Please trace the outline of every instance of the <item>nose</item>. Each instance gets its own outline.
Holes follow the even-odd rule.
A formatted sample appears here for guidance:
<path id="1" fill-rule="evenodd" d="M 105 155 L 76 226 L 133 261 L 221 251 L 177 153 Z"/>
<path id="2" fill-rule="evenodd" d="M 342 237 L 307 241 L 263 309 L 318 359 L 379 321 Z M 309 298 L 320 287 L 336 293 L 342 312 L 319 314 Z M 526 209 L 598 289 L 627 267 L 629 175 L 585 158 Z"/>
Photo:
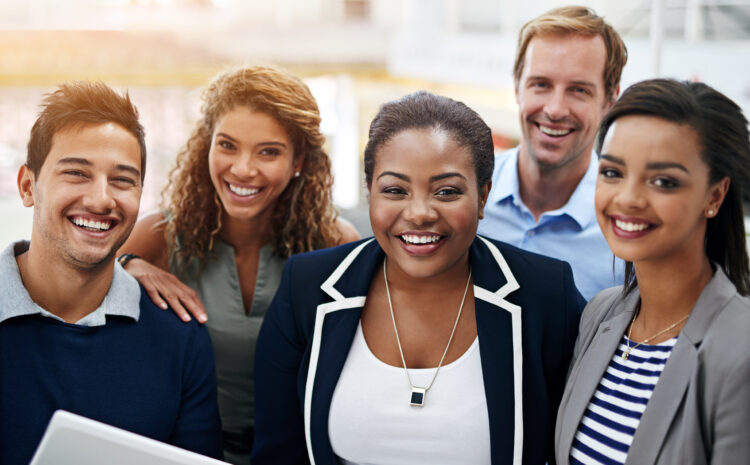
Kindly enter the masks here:
<path id="1" fill-rule="evenodd" d="M 644 191 L 644 186 L 637 181 L 639 180 L 631 178 L 625 182 L 621 183 L 619 188 L 616 194 L 615 201 L 619 206 L 626 210 L 629 209 L 633 210 L 645 208 L 647 205 L 647 200 Z"/>
<path id="2" fill-rule="evenodd" d="M 570 109 L 566 99 L 565 93 L 563 89 L 555 89 L 549 96 L 544 108 L 545 113 L 551 121 L 555 121 L 563 119 L 569 115 Z"/>
<path id="3" fill-rule="evenodd" d="M 92 212 L 106 214 L 117 206 L 114 194 L 112 190 L 113 188 L 110 184 L 106 176 L 101 176 L 96 178 L 88 184 L 88 188 L 83 200 L 83 206 Z"/>
<path id="4" fill-rule="evenodd" d="M 239 178 L 246 178 L 258 176 L 257 161 L 251 152 L 243 152 L 234 162 L 230 168 L 230 172 Z"/>
<path id="5" fill-rule="evenodd" d="M 409 200 L 403 214 L 405 220 L 418 226 L 421 226 L 432 223 L 438 220 L 439 214 L 432 204 L 430 198 L 416 197 Z"/>

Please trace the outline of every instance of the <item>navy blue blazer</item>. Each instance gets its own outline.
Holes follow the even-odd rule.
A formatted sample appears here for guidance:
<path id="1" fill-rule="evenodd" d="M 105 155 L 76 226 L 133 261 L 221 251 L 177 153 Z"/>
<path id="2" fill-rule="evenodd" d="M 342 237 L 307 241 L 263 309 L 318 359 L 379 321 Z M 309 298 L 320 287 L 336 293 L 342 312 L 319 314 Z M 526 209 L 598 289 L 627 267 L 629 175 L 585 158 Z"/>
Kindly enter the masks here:
<path id="1" fill-rule="evenodd" d="M 330 443 L 328 432 L 329 409 L 336 384 L 347 357 L 373 276 L 379 269 L 385 254 L 373 238 L 333 248 L 292 256 L 286 264 L 279 289 L 267 313 L 258 339 L 255 362 L 256 423 L 252 465 L 309 464 L 325 465 L 338 463 Z M 570 266 L 565 262 L 527 252 L 506 244 L 477 236 L 470 249 L 479 347 L 489 419 L 492 464 L 554 464 L 553 436 L 556 416 L 576 338 L 579 318 L 585 302 L 575 287 Z"/>

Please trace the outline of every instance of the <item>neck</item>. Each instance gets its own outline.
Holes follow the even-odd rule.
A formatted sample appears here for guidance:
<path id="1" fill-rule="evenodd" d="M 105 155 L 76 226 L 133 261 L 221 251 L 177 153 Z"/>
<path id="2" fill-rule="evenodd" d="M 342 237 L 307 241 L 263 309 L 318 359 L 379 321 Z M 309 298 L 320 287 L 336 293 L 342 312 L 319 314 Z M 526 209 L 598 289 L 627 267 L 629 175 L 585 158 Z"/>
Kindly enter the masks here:
<path id="1" fill-rule="evenodd" d="M 444 272 L 434 276 L 416 278 L 407 274 L 388 260 L 386 267 L 389 285 L 391 292 L 403 293 L 412 295 L 429 296 L 442 296 L 448 293 L 454 292 L 456 288 L 461 287 L 462 291 L 469 275 L 468 253 L 453 266 Z"/>
<path id="2" fill-rule="evenodd" d="M 712 278 L 713 272 L 707 256 L 701 249 L 699 257 L 686 257 L 681 260 L 673 260 L 668 263 L 638 263 L 634 264 L 641 300 L 641 307 L 639 319 L 642 319 L 644 328 L 658 328 L 675 321 L 690 313 L 704 288 Z"/>
<path id="3" fill-rule="evenodd" d="M 270 218 L 256 218 L 245 220 L 238 220 L 223 213 L 220 235 L 223 240 L 234 248 L 236 253 L 240 253 L 249 249 L 258 250 L 271 241 L 272 237 L 270 229 Z"/>
<path id="4" fill-rule="evenodd" d="M 100 306 L 111 286 L 114 269 L 113 259 L 93 269 L 87 270 L 74 267 L 58 257 L 51 257 L 35 246 L 39 241 L 32 241 L 28 251 L 16 257 L 16 259 L 23 283 L 32 300 L 47 311 L 61 318 L 68 323 L 74 323 L 94 311 Z"/>
<path id="5" fill-rule="evenodd" d="M 536 220 L 545 212 L 555 210 L 565 206 L 588 169 L 590 162 L 590 157 L 584 154 L 566 165 L 558 168 L 544 169 L 529 156 L 523 143 L 519 149 L 518 166 L 518 174 L 520 195 L 523 202 L 531 212 Z"/>

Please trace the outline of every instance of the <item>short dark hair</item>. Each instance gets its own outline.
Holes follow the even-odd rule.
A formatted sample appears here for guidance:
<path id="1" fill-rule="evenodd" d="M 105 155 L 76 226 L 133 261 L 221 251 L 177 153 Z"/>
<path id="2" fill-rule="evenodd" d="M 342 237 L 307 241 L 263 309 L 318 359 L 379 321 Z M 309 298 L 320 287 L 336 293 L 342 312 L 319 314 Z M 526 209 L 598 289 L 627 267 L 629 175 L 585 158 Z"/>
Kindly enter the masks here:
<path id="1" fill-rule="evenodd" d="M 55 133 L 74 125 L 87 123 L 100 124 L 112 122 L 121 126 L 129 132 L 137 139 L 141 153 L 141 182 L 145 175 L 146 159 L 145 132 L 138 120 L 138 112 L 126 92 L 123 97 L 102 82 L 76 81 L 60 85 L 58 89 L 46 95 L 42 103 L 42 109 L 31 130 L 30 137 L 27 147 L 27 156 L 26 165 L 37 177 L 50 151 Z"/>
<path id="2" fill-rule="evenodd" d="M 404 130 L 432 128 L 443 130 L 449 133 L 459 145 L 470 150 L 479 188 L 488 184 L 491 180 L 494 164 L 494 147 L 490 128 L 476 112 L 461 102 L 424 91 L 419 91 L 382 105 L 370 126 L 368 140 L 364 153 L 365 174 L 367 186 L 371 186 L 376 153 L 381 146 Z"/>
<path id="3" fill-rule="evenodd" d="M 600 152 L 608 130 L 617 119 L 629 115 L 653 116 L 677 124 L 690 126 L 698 136 L 701 146 L 701 157 L 709 168 L 709 182 L 713 184 L 726 177 L 730 179 L 729 189 L 717 215 L 706 222 L 705 250 L 710 260 L 719 265 L 742 295 L 750 295 L 750 273 L 746 242 L 743 209 L 743 200 L 747 200 L 748 188 L 750 180 L 750 139 L 747 126 L 748 122 L 739 106 L 729 98 L 704 83 L 684 82 L 668 79 L 653 79 L 637 83 L 626 90 L 601 121 L 596 143 L 596 153 Z M 626 262 L 625 291 L 629 292 L 637 285 L 632 263 Z"/>

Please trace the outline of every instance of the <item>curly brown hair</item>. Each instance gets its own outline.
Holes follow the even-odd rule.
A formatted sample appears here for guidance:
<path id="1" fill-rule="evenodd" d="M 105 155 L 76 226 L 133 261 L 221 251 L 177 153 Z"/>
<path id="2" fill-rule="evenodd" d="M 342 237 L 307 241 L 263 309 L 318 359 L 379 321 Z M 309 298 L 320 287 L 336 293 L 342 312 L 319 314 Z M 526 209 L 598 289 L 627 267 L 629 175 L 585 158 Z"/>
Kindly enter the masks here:
<path id="1" fill-rule="evenodd" d="M 215 125 L 220 117 L 237 106 L 245 106 L 273 117 L 285 128 L 293 144 L 295 157 L 304 156 L 300 177 L 293 179 L 279 197 L 271 222 L 274 254 L 284 257 L 297 253 L 333 246 L 340 241 L 341 235 L 336 225 L 337 214 L 331 203 L 331 189 L 333 181 L 330 160 L 323 146 L 325 139 L 319 128 L 321 120 L 317 104 L 308 87 L 298 78 L 285 71 L 270 66 L 253 66 L 232 70 L 218 75 L 203 91 L 202 115 L 186 144 L 177 156 L 176 165 L 169 174 L 169 183 L 162 193 L 162 200 L 169 213 L 166 228 L 166 239 L 178 269 L 184 271 L 193 260 L 203 261 L 211 257 L 216 236 L 220 231 L 222 206 L 209 173 L 208 157 Z"/>

